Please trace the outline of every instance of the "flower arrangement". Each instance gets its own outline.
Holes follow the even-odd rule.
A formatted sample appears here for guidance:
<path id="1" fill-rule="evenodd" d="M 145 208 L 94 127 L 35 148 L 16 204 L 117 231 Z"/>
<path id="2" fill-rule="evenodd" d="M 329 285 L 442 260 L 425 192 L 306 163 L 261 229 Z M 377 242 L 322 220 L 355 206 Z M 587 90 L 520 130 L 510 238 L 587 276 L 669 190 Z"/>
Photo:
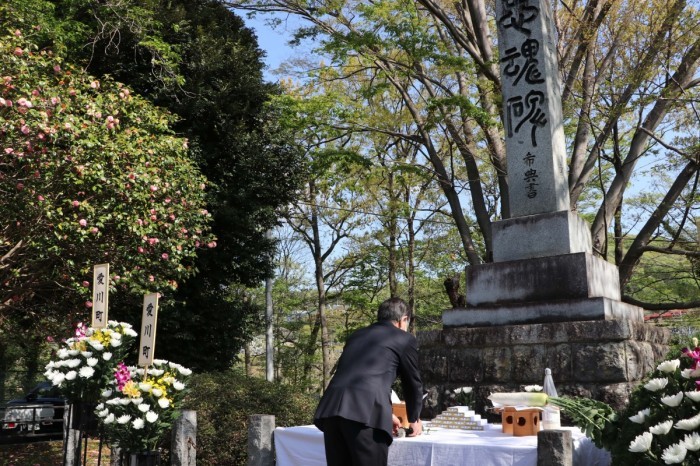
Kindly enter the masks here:
<path id="1" fill-rule="evenodd" d="M 453 392 L 450 397 L 454 400 L 454 404 L 458 406 L 471 406 L 473 389 L 472 387 L 461 387 L 453 390 Z"/>
<path id="2" fill-rule="evenodd" d="M 134 342 L 137 334 L 129 323 L 109 321 L 106 327 L 97 329 L 79 323 L 76 329 L 74 337 L 67 339 L 57 353 L 58 360 L 52 360 L 46 365 L 44 375 L 72 402 L 79 402 L 96 403 L 105 387 L 110 383 L 117 365 L 125 356 Z"/>
<path id="3" fill-rule="evenodd" d="M 684 348 L 669 359 L 659 364 L 643 383 L 632 393 L 628 407 L 624 412 L 618 413 L 604 403 L 586 398 L 550 397 L 549 402 L 560 407 L 599 447 L 610 450 L 614 464 L 628 464 L 647 465 L 670 464 L 692 465 L 700 463 L 700 348 L 695 338 L 692 348 Z"/>
<path id="4" fill-rule="evenodd" d="M 158 443 L 164 432 L 168 430 L 177 416 L 185 392 L 186 382 L 192 371 L 178 364 L 162 360 L 154 360 L 153 366 L 147 369 L 132 367 L 120 364 L 114 374 L 112 388 L 104 392 L 104 401 L 97 406 L 96 413 L 108 441 L 129 452 L 155 451 Z"/>

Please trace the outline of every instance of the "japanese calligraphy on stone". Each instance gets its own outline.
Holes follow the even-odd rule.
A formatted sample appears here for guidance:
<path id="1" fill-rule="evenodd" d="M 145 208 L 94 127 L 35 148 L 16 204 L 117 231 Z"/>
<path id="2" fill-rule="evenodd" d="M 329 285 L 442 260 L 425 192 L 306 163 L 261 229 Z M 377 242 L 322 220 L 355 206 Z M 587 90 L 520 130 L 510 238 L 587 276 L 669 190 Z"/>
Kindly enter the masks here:
<path id="1" fill-rule="evenodd" d="M 561 113 L 561 105 L 553 33 L 551 29 L 551 6 L 544 0 L 499 0 L 497 4 L 497 18 L 503 98 L 503 113 L 508 163 L 509 191 L 511 202 L 511 215 L 518 216 L 568 209 L 568 190 L 565 184 L 565 151 Z"/>

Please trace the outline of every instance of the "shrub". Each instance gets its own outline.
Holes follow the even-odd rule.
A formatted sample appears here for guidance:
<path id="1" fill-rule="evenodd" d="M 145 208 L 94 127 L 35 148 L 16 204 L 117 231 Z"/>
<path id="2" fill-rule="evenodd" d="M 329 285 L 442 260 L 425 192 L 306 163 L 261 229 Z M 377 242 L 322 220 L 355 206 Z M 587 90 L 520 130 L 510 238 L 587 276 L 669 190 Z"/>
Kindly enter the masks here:
<path id="1" fill-rule="evenodd" d="M 317 401 L 315 397 L 301 393 L 292 386 L 276 383 L 271 383 L 261 379 L 248 377 L 234 370 L 224 372 L 197 374 L 192 377 L 189 392 L 184 404 L 184 409 L 197 410 L 197 463 L 202 466 L 217 465 L 245 465 L 247 460 L 247 437 L 249 416 L 256 414 L 274 414 L 277 427 L 311 424 Z"/>

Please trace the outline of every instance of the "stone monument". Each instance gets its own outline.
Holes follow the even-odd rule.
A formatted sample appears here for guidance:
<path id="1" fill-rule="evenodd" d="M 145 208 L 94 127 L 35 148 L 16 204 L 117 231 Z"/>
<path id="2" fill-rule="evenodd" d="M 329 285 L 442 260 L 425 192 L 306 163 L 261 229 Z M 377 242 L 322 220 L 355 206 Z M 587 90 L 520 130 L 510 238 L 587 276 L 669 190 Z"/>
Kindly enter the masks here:
<path id="1" fill-rule="evenodd" d="M 593 255 L 590 229 L 584 220 L 570 210 L 558 68 L 550 3 L 544 0 L 496 0 L 502 86 L 504 125 L 507 157 L 511 218 L 493 223 L 493 262 L 467 268 L 466 307 L 444 311 L 443 331 L 419 334 L 423 373 L 428 385 L 434 385 L 438 394 L 446 388 L 467 385 L 475 386 L 484 398 L 492 391 L 518 391 L 520 385 L 542 382 L 545 367 L 550 367 L 557 386 L 566 394 L 591 396 L 618 406 L 624 404 L 632 388 L 664 354 L 669 336 L 667 331 L 643 323 L 643 309 L 622 302 L 617 266 Z"/>

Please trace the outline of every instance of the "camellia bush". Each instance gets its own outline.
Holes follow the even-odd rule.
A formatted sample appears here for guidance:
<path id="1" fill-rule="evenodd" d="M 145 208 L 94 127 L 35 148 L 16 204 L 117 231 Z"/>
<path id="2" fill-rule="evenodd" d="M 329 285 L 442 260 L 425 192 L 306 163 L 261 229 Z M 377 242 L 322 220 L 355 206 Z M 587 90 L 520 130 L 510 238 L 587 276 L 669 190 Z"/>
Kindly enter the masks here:
<path id="1" fill-rule="evenodd" d="M 193 262 L 197 248 L 215 248 L 216 243 L 209 230 L 210 215 L 205 209 L 205 180 L 188 157 L 187 141 L 171 132 L 173 117 L 115 81 L 95 79 L 67 63 L 49 50 L 40 50 L 31 41 L 32 29 L 0 32 L 0 194 L 4 202 L 0 214 L 0 282 L 0 315 L 19 310 L 32 314 L 60 308 L 64 315 L 70 303 L 83 312 L 90 307 L 89 294 L 93 264 L 110 263 L 111 286 L 129 293 L 139 294 L 154 290 L 165 291 L 177 288 L 178 282 L 194 273 Z"/>

